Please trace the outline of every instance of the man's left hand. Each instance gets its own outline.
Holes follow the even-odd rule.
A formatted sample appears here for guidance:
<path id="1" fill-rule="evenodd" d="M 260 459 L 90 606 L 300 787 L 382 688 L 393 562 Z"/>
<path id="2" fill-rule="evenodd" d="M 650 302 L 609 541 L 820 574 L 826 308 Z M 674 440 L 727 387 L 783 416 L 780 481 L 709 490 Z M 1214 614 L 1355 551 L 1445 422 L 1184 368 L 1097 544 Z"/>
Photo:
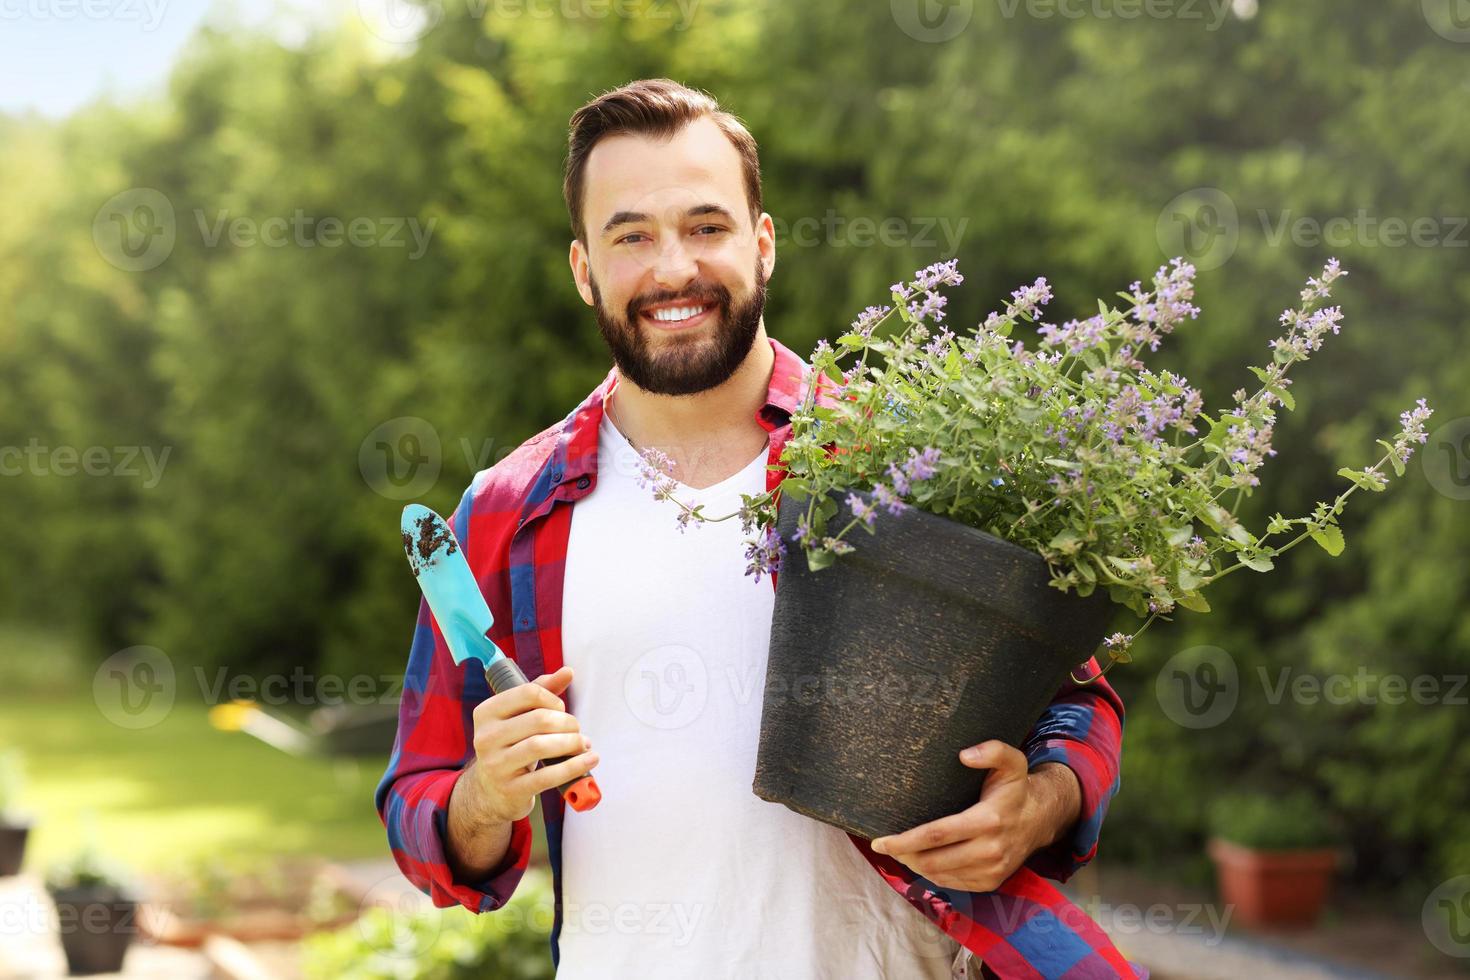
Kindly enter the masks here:
<path id="1" fill-rule="evenodd" d="M 1061 763 L 1046 763 L 1029 773 L 1024 752 L 994 739 L 962 751 L 959 758 L 967 767 L 991 770 L 982 787 L 980 800 L 968 809 L 897 834 L 874 839 L 871 844 L 873 851 L 891 856 L 938 886 L 972 892 L 993 892 L 1037 850 L 1060 838 L 1080 817 L 1080 789 L 1075 774 Z"/>

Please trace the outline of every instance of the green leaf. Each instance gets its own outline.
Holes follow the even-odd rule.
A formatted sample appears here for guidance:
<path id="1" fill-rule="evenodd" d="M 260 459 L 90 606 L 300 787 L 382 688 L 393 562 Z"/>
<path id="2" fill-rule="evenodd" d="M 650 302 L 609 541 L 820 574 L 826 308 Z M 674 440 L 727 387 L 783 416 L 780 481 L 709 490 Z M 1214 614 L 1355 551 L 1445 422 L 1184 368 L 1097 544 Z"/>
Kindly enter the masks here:
<path id="1" fill-rule="evenodd" d="M 1385 440 L 1380 439 L 1376 441 L 1387 450 L 1389 460 L 1394 469 L 1397 476 L 1402 477 L 1405 473 L 1405 465 L 1401 460 L 1394 446 Z"/>
<path id="2" fill-rule="evenodd" d="M 1343 468 L 1338 471 L 1338 475 L 1347 478 L 1360 488 L 1374 492 L 1382 492 L 1386 486 L 1386 482 L 1378 475 L 1349 468 Z"/>
<path id="3" fill-rule="evenodd" d="M 1247 567 L 1260 572 L 1271 571 L 1274 567 L 1274 563 L 1270 558 L 1262 556 L 1242 556 L 1239 561 Z"/>
<path id="4" fill-rule="evenodd" d="M 809 570 L 815 572 L 830 566 L 834 561 L 836 556 L 830 551 L 811 549 L 807 549 L 806 554 L 808 562 Z"/>
<path id="5" fill-rule="evenodd" d="M 1333 525 L 1328 526 L 1311 532 L 1310 536 L 1315 541 L 1331 556 L 1336 557 L 1343 552 L 1345 545 L 1344 537 L 1340 527 Z"/>
<path id="6" fill-rule="evenodd" d="M 1194 535 L 1194 529 L 1192 525 L 1188 525 L 1182 527 L 1170 528 L 1166 530 L 1168 543 L 1172 546 L 1177 547 L 1181 547 L 1187 545 Z"/>
<path id="7" fill-rule="evenodd" d="M 1268 386 L 1268 391 L 1280 400 L 1283 405 L 1287 410 L 1294 411 L 1296 406 L 1294 396 L 1282 386 Z"/>
<path id="8" fill-rule="evenodd" d="M 1058 550 L 1065 554 L 1070 555 L 1076 552 L 1082 543 L 1081 537 L 1073 530 L 1067 529 L 1057 534 L 1048 544 L 1049 549 Z"/>
<path id="9" fill-rule="evenodd" d="M 1206 613 L 1210 612 L 1211 608 L 1207 600 L 1202 595 L 1196 594 L 1179 597 L 1176 601 L 1178 605 L 1184 608 L 1199 612 Z"/>

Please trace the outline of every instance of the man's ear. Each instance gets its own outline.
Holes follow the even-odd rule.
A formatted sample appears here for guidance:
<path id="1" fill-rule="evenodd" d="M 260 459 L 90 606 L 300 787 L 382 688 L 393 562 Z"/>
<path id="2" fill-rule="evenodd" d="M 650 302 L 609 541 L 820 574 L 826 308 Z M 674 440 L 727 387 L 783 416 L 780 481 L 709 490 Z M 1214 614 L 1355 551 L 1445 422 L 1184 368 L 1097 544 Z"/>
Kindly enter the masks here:
<path id="1" fill-rule="evenodd" d="M 593 306 L 594 302 L 590 286 L 588 257 L 585 248 L 579 240 L 573 238 L 569 248 L 569 263 L 577 290 L 586 305 Z"/>
<path id="2" fill-rule="evenodd" d="M 758 252 L 761 256 L 767 282 L 773 274 L 776 260 L 776 250 L 773 220 L 769 214 L 763 212 L 754 227 L 757 243 Z"/>

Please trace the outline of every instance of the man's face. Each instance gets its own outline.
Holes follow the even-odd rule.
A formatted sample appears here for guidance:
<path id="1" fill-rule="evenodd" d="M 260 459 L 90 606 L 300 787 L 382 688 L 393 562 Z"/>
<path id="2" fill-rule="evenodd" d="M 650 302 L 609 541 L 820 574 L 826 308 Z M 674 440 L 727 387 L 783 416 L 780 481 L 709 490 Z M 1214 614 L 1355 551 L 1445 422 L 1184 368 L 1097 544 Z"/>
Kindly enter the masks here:
<path id="1" fill-rule="evenodd" d="M 766 280 L 775 257 L 770 220 L 766 215 L 752 228 L 738 154 L 712 120 L 700 119 L 686 127 L 666 143 L 642 136 L 613 136 L 600 141 L 589 156 L 585 170 L 584 209 L 587 243 L 573 242 L 571 261 L 583 298 L 593 305 L 599 328 L 621 374 L 642 389 L 662 395 L 692 394 L 714 387 L 728 379 L 748 354 L 762 322 Z"/>

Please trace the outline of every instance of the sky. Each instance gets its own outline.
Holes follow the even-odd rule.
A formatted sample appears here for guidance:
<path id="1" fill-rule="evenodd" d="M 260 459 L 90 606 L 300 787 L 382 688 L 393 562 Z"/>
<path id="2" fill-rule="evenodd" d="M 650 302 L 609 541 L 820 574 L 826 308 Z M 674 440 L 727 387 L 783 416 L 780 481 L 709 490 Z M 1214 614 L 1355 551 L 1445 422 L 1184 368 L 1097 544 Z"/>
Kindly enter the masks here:
<path id="1" fill-rule="evenodd" d="M 353 0 L 297 0 L 289 4 L 273 0 L 0 0 L 0 113 L 21 114 L 32 111 L 57 119 L 99 96 L 108 95 L 124 100 L 162 90 L 171 68 L 192 35 L 209 15 L 228 16 L 240 23 L 268 26 L 285 40 L 301 35 L 311 22 L 340 15 Z"/>

